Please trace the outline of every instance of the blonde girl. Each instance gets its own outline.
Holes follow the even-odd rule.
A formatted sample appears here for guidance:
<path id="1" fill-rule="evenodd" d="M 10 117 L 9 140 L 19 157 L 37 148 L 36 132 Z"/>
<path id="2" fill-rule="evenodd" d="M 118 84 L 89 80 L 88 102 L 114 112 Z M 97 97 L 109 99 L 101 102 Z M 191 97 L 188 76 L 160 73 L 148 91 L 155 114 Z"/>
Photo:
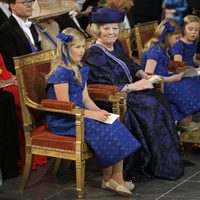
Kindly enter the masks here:
<path id="1" fill-rule="evenodd" d="M 54 67 L 49 75 L 47 83 L 47 91 L 49 99 L 55 99 L 63 101 L 70 101 L 76 103 L 77 107 L 84 108 L 85 110 L 84 128 L 85 132 L 85 140 L 87 144 L 91 146 L 99 162 L 103 172 L 102 188 L 116 192 L 120 195 L 130 197 L 132 194 L 131 190 L 134 188 L 134 184 L 130 182 L 125 182 L 123 178 L 123 159 L 140 147 L 139 143 L 125 127 L 117 120 L 112 124 L 106 124 L 99 121 L 105 121 L 109 116 L 108 112 L 97 107 L 89 96 L 87 88 L 88 67 L 82 64 L 81 60 L 85 50 L 84 46 L 85 42 L 84 36 L 78 30 L 71 28 L 67 28 L 60 33 L 57 37 L 58 38 L 57 47 L 57 53 L 58 57 L 54 63 Z M 46 118 L 47 120 L 48 126 L 53 133 L 60 135 L 66 135 L 75 136 L 75 123 L 73 117 L 66 115 L 48 113 Z"/>

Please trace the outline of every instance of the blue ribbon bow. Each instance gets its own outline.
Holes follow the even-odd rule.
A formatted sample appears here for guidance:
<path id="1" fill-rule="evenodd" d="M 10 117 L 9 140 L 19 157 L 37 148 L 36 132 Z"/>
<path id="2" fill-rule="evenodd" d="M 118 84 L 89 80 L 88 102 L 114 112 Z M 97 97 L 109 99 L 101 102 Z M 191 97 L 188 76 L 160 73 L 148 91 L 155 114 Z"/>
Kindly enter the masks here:
<path id="1" fill-rule="evenodd" d="M 68 45 L 67 43 L 72 41 L 73 40 L 73 36 L 71 35 L 67 35 L 63 33 L 59 33 L 57 36 L 57 38 L 61 40 L 62 41 L 61 46 L 61 53 L 62 59 L 65 65 L 68 66 L 68 65 L 70 58 L 69 50 Z M 63 46 L 65 47 L 66 51 L 66 56 L 63 51 Z"/>
<path id="2" fill-rule="evenodd" d="M 73 38 L 73 36 L 71 35 L 67 35 L 63 33 L 59 33 L 57 36 L 57 38 L 61 40 L 63 42 L 71 42 Z"/>
<path id="3" fill-rule="evenodd" d="M 161 43 L 164 39 L 164 37 L 165 37 L 167 33 L 170 33 L 174 32 L 175 28 L 176 27 L 172 26 L 169 22 L 166 22 L 164 25 L 164 29 L 157 43 L 157 44 Z"/>

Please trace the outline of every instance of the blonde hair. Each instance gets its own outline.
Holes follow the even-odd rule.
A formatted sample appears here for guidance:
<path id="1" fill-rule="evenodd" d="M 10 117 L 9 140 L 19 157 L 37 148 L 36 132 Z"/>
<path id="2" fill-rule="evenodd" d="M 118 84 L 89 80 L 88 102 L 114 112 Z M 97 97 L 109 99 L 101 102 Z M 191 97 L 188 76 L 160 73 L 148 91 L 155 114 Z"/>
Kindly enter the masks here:
<path id="1" fill-rule="evenodd" d="M 183 20 L 184 26 L 185 26 L 190 23 L 195 22 L 199 23 L 200 25 L 200 18 L 198 16 L 192 15 L 189 15 L 185 16 Z"/>
<path id="2" fill-rule="evenodd" d="M 144 51 L 149 49 L 159 41 L 159 39 L 161 36 L 165 28 L 164 24 L 167 22 L 169 22 L 171 26 L 173 26 L 175 28 L 173 32 L 167 32 L 166 35 L 165 35 L 163 40 L 160 44 L 160 46 L 164 48 L 168 48 L 170 47 L 169 42 L 168 43 L 170 37 L 173 35 L 177 34 L 181 34 L 181 28 L 179 24 L 175 19 L 171 18 L 167 18 L 163 20 L 158 26 L 155 31 L 153 38 L 148 41 L 145 45 Z"/>
<path id="3" fill-rule="evenodd" d="M 117 9 L 122 10 L 126 9 L 130 7 L 130 0 L 107 0 L 107 6 L 112 8 L 116 8 Z"/>
<path id="4" fill-rule="evenodd" d="M 62 41 L 59 39 L 57 39 L 57 57 L 52 63 L 52 69 L 48 76 L 49 76 L 56 70 L 58 66 L 61 66 L 65 68 L 69 69 L 73 71 L 75 75 L 75 80 L 80 84 L 82 81 L 82 77 L 78 67 L 82 67 L 82 64 L 83 63 L 74 61 L 72 55 L 71 57 L 70 49 L 72 45 L 74 45 L 78 44 L 84 40 L 85 40 L 85 38 L 83 34 L 79 31 L 77 29 L 71 28 L 67 28 L 63 30 L 62 33 L 66 35 L 71 35 L 72 37 L 72 41 L 66 42 L 65 41 L 65 45 L 62 45 Z M 67 66 L 64 62 L 62 58 L 62 53 L 64 54 L 68 62 Z M 69 58 L 66 52 L 66 48 L 68 48 L 69 52 Z"/>
<path id="5" fill-rule="evenodd" d="M 189 24 L 194 22 L 199 23 L 199 28 L 200 26 L 200 18 L 198 16 L 192 15 L 188 15 L 184 17 L 183 22 L 183 33 L 185 29 L 185 26 Z M 197 43 L 199 39 L 199 35 L 195 41 L 197 41 Z"/>

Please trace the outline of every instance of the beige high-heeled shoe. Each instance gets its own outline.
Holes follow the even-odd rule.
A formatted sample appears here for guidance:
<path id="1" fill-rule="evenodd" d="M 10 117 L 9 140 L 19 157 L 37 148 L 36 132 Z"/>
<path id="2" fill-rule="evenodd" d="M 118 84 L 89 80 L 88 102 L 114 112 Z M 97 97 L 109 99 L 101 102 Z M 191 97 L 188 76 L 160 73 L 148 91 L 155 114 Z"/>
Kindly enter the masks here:
<path id="1" fill-rule="evenodd" d="M 103 181 L 102 184 L 102 188 L 107 190 L 111 190 L 116 192 L 120 195 L 126 197 L 130 197 L 132 196 L 132 192 L 125 186 L 121 185 L 114 180 L 113 179 L 109 179 L 107 182 Z"/>

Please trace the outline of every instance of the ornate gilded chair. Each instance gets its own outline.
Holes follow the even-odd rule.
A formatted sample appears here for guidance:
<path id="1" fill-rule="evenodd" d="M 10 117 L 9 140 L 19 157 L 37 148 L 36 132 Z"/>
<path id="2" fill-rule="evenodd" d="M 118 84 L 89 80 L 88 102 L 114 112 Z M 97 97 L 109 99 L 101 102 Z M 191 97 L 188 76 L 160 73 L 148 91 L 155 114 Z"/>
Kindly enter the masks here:
<path id="1" fill-rule="evenodd" d="M 120 40 L 124 50 L 129 56 L 131 58 L 132 58 L 132 54 L 131 43 L 129 31 L 128 29 L 122 29 L 124 30 L 120 31 L 119 36 L 119 40 Z"/>
<path id="2" fill-rule="evenodd" d="M 186 131 L 180 134 L 181 149 L 181 153 L 185 152 L 184 151 L 184 147 L 187 145 L 191 146 L 196 148 L 196 147 L 200 148 L 200 130 L 195 130 L 197 131 L 190 132 Z"/>
<path id="3" fill-rule="evenodd" d="M 151 22 L 142 23 L 135 25 L 133 29 L 132 30 L 132 40 L 131 42 L 133 43 L 135 38 L 139 59 L 140 61 L 141 59 L 143 50 L 146 42 L 153 37 L 155 30 L 156 29 L 158 25 L 158 21 L 149 21 Z"/>
<path id="4" fill-rule="evenodd" d="M 51 66 L 51 62 L 55 57 L 54 49 L 53 50 L 45 51 L 26 55 L 14 58 L 16 72 L 19 88 L 23 118 L 23 124 L 26 142 L 26 160 L 22 180 L 20 187 L 20 191 L 23 191 L 28 181 L 31 169 L 33 159 L 33 155 L 42 155 L 50 157 L 57 158 L 57 167 L 58 167 L 61 159 L 63 159 L 75 161 L 76 165 L 76 190 L 78 199 L 84 196 L 85 163 L 86 160 L 92 157 L 92 153 L 88 145 L 84 141 L 84 110 L 76 107 L 76 105 L 72 102 L 52 100 L 47 99 L 45 91 L 45 76 L 49 73 Z M 45 112 L 65 113 L 66 114 L 74 115 L 76 119 L 76 137 L 54 135 L 47 127 L 45 121 Z M 93 96 L 98 97 L 98 91 L 102 100 L 110 100 L 114 102 L 115 106 L 115 111 L 119 113 L 119 98 L 114 91 L 111 92 L 104 90 L 104 97 L 100 89 L 96 91 L 91 90 Z M 38 128 L 39 126 L 38 132 L 33 134 L 32 131 Z"/>

